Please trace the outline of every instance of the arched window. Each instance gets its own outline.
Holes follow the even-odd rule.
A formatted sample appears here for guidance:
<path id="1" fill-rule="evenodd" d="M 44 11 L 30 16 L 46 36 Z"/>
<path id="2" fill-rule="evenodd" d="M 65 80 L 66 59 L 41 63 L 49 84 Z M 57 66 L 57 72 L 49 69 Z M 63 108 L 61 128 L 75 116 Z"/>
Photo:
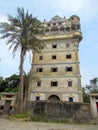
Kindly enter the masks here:
<path id="1" fill-rule="evenodd" d="M 49 32 L 49 28 L 47 28 L 46 27 L 45 32 Z"/>
<path id="2" fill-rule="evenodd" d="M 67 27 L 66 26 L 65 31 L 70 32 L 70 27 Z"/>
<path id="3" fill-rule="evenodd" d="M 51 101 L 60 101 L 60 98 L 56 95 L 52 95 L 50 96 L 49 96 L 48 100 Z"/>
<path id="4" fill-rule="evenodd" d="M 76 26 L 77 25 L 73 24 L 72 23 L 71 30 L 76 30 Z"/>
<path id="5" fill-rule="evenodd" d="M 61 26 L 60 31 L 64 31 L 64 27 L 62 27 Z"/>
<path id="6" fill-rule="evenodd" d="M 52 26 L 51 31 L 58 31 L 58 28 L 57 27 L 53 27 Z"/>

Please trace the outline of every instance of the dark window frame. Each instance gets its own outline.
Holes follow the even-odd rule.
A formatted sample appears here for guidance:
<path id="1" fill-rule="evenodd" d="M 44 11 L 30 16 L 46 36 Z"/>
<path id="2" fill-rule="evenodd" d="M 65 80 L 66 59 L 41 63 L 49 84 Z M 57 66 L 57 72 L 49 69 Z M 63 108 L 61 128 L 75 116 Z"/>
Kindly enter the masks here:
<path id="1" fill-rule="evenodd" d="M 98 99 L 98 96 L 95 96 L 95 99 Z"/>
<path id="2" fill-rule="evenodd" d="M 51 87 L 57 87 L 58 86 L 58 82 L 56 81 L 51 81 Z"/>
<path id="3" fill-rule="evenodd" d="M 66 67 L 66 72 L 72 72 L 73 71 L 73 67 Z"/>
<path id="4" fill-rule="evenodd" d="M 38 81 L 37 84 L 37 86 L 41 86 L 41 81 Z"/>
<path id="5" fill-rule="evenodd" d="M 51 67 L 51 72 L 58 72 L 58 68 L 56 67 Z"/>
<path id="6" fill-rule="evenodd" d="M 52 59 L 56 59 L 56 55 L 52 55 Z"/>
<path id="7" fill-rule="evenodd" d="M 72 57 L 72 55 L 71 54 L 67 54 L 66 57 L 66 59 L 71 59 Z"/>
<path id="8" fill-rule="evenodd" d="M 43 56 L 39 56 L 39 60 L 43 60 Z"/>
<path id="9" fill-rule="evenodd" d="M 43 72 L 43 68 L 37 68 L 37 72 Z"/>
<path id="10" fill-rule="evenodd" d="M 57 48 L 57 44 L 53 44 L 52 47 L 52 48 L 56 49 L 54 48 Z"/>
<path id="11" fill-rule="evenodd" d="M 69 102 L 73 102 L 73 97 L 69 97 Z"/>
<path id="12" fill-rule="evenodd" d="M 36 101 L 39 101 L 40 99 L 40 97 L 38 96 L 36 96 Z"/>
<path id="13" fill-rule="evenodd" d="M 68 87 L 72 87 L 72 81 L 68 81 Z"/>

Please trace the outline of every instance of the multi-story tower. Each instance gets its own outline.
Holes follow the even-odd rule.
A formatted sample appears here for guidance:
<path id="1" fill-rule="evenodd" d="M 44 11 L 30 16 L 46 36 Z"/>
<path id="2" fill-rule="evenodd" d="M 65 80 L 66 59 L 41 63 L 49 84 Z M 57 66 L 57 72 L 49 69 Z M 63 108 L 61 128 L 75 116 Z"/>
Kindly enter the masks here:
<path id="1" fill-rule="evenodd" d="M 32 72 L 37 78 L 32 80 L 30 84 L 29 91 L 29 101 L 42 100 L 54 100 L 76 102 L 82 102 L 82 100 L 81 79 L 79 66 L 78 51 L 79 43 L 82 39 L 82 34 L 80 28 L 80 20 L 78 16 L 74 15 L 68 19 L 57 16 L 53 17 L 48 23 L 45 19 L 44 21 L 42 25 L 43 25 L 45 32 L 44 36 L 40 36 L 40 39 L 47 45 L 41 49 L 41 53 L 40 54 L 34 53 L 33 56 Z"/>

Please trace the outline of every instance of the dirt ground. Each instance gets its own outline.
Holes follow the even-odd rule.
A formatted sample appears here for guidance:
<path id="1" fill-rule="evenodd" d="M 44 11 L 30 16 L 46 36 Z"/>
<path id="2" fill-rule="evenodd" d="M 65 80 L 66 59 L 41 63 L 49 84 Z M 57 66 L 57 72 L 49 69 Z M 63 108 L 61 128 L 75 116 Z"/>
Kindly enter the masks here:
<path id="1" fill-rule="evenodd" d="M 73 125 L 67 124 L 49 123 L 35 122 L 24 122 L 16 121 L 12 121 L 5 119 L 0 119 L 0 130 L 98 130 L 98 125 L 81 125 L 71 124 Z"/>

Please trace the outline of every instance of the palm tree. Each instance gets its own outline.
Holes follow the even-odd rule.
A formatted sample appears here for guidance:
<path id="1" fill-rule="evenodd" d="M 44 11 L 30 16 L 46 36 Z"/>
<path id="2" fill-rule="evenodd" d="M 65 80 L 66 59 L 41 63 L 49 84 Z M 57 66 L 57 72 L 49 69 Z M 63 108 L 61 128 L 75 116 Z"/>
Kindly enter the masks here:
<path id="1" fill-rule="evenodd" d="M 39 29 L 41 24 L 41 23 L 37 18 L 33 17 L 32 18 L 32 14 L 29 14 L 27 10 L 26 14 L 23 8 L 17 8 L 17 14 L 19 14 L 15 17 L 11 17 L 13 16 L 8 15 L 8 22 L 6 22 L 0 23 L 0 29 L 1 35 L 2 33 L 1 39 L 3 39 L 7 38 L 7 45 L 10 45 L 9 49 L 13 48 L 13 52 L 12 53 L 14 57 L 16 53 L 16 51 L 20 51 L 20 67 L 19 65 L 20 72 L 20 76 L 18 96 L 18 112 L 22 112 L 24 108 L 23 107 L 23 71 L 24 73 L 23 66 L 24 62 L 26 54 L 26 53 L 31 51 L 39 53 L 41 48 L 42 48 L 43 44 L 39 38 L 37 36 L 42 33 L 42 29 Z"/>
<path id="2" fill-rule="evenodd" d="M 30 72 L 26 74 L 24 71 L 24 89 L 23 93 L 24 101 L 24 108 L 26 108 L 27 104 L 27 100 L 29 87 L 29 83 L 33 80 L 38 81 L 40 80 L 40 78 L 34 75 L 33 71 L 30 71 Z"/>

